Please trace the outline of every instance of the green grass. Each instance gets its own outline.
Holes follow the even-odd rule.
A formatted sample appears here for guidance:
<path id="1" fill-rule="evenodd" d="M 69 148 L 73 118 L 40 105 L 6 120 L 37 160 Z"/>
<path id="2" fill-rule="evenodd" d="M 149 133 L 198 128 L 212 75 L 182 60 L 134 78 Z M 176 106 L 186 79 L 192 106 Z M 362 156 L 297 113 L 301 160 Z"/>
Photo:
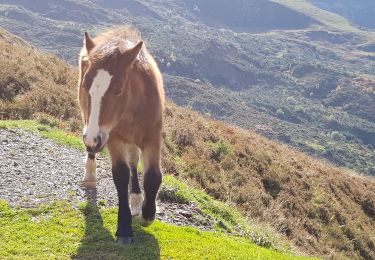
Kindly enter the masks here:
<path id="1" fill-rule="evenodd" d="M 85 148 L 81 138 L 74 134 L 59 129 L 49 122 L 40 121 L 32 120 L 0 120 L 0 128 L 10 129 L 19 128 L 32 132 L 37 133 L 41 136 L 52 140 L 58 143 L 58 144 L 65 145 L 82 150 L 85 150 Z M 108 152 L 106 148 L 100 153 L 107 156 Z"/>
<path id="2" fill-rule="evenodd" d="M 66 132 L 57 128 L 51 126 L 47 124 L 43 124 L 33 120 L 0 120 L 0 128 L 12 129 L 13 128 L 21 128 L 25 130 L 35 132 L 39 134 L 43 137 L 48 138 L 55 141 L 60 144 L 71 146 L 71 147 L 83 150 L 84 146 L 82 140 L 74 134 Z"/>
<path id="3" fill-rule="evenodd" d="M 252 222 L 244 218 L 241 213 L 236 210 L 232 207 L 222 202 L 216 200 L 204 192 L 191 187 L 181 181 L 170 175 L 165 175 L 163 178 L 163 186 L 160 193 L 169 192 L 167 195 L 177 202 L 182 203 L 193 202 L 206 214 L 210 216 L 217 221 L 215 228 L 216 230 L 240 234 L 249 239 L 254 243 L 260 246 L 268 248 L 273 248 L 282 251 L 289 251 L 290 249 L 280 236 L 274 232 L 267 226 L 263 224 Z"/>
<path id="4" fill-rule="evenodd" d="M 56 202 L 49 204 L 45 204 L 33 209 L 17 209 L 9 207 L 6 202 L 0 200 L 0 258 L 5 259 L 66 259 L 72 257 L 76 259 L 190 259 L 308 259 L 304 257 L 297 257 L 257 246 L 242 237 L 232 237 L 219 232 L 213 232 L 201 231 L 191 227 L 179 227 L 158 221 L 149 227 L 143 228 L 137 223 L 132 223 L 135 231 L 134 243 L 126 246 L 117 245 L 114 241 L 114 234 L 116 226 L 116 208 L 99 208 L 88 203 L 82 204 L 78 209 L 74 209 L 66 202 Z"/>

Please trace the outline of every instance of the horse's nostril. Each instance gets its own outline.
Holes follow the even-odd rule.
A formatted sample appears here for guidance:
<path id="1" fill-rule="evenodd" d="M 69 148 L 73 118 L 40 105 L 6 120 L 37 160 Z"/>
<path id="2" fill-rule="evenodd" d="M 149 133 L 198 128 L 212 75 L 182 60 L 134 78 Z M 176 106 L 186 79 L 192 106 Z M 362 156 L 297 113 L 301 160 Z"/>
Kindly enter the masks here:
<path id="1" fill-rule="evenodd" d="M 97 144 L 101 143 L 101 139 L 100 135 L 98 136 L 96 136 L 93 140 L 95 144 Z"/>
<path id="2" fill-rule="evenodd" d="M 102 137 L 98 136 L 94 139 L 96 146 L 96 147 L 98 150 L 101 146 L 101 138 Z"/>

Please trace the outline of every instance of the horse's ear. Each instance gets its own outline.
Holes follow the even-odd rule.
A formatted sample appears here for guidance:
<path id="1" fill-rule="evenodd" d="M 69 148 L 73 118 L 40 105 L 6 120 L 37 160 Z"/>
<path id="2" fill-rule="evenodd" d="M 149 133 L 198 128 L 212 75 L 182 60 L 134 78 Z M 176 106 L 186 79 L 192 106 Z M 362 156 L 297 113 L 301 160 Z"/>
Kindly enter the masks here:
<path id="1" fill-rule="evenodd" d="M 131 63 L 136 60 L 137 57 L 142 48 L 143 44 L 143 41 L 140 41 L 137 45 L 130 49 L 126 51 L 125 51 L 124 55 L 128 61 L 129 62 Z"/>
<path id="2" fill-rule="evenodd" d="M 87 52 L 91 52 L 89 51 L 91 50 L 95 47 L 95 43 L 94 42 L 87 32 L 84 32 L 84 47 L 85 47 Z"/>

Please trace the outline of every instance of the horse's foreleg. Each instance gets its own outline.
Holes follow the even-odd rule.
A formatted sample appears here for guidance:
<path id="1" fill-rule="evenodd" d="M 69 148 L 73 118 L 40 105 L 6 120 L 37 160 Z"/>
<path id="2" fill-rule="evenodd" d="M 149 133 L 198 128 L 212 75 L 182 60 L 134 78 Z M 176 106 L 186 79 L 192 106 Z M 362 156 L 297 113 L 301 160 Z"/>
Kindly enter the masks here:
<path id="1" fill-rule="evenodd" d="M 147 226 L 153 223 L 155 219 L 156 211 L 156 197 L 162 180 L 162 176 L 160 162 L 160 141 L 157 142 L 145 147 L 146 148 L 142 151 L 142 155 L 144 166 L 144 176 L 143 181 L 145 196 L 142 207 L 142 216 L 140 221 L 143 226 Z"/>
<path id="2" fill-rule="evenodd" d="M 132 216 L 137 216 L 141 214 L 142 208 L 143 197 L 142 194 L 140 187 L 137 168 L 139 159 L 139 148 L 135 145 L 131 145 L 127 144 L 126 149 L 126 157 L 131 170 L 130 193 L 130 204 Z"/>
<path id="3" fill-rule="evenodd" d="M 87 187 L 95 187 L 96 185 L 96 163 L 95 154 L 93 153 L 87 153 L 86 157 L 85 158 L 85 170 L 84 185 Z"/>
<path id="4" fill-rule="evenodd" d="M 133 233 L 131 225 L 132 221 L 132 218 L 128 201 L 128 188 L 130 171 L 128 165 L 122 161 L 118 161 L 112 168 L 113 179 L 115 184 L 118 195 L 119 208 L 118 209 L 118 221 L 116 235 L 116 240 L 120 243 L 126 244 L 131 242 L 132 240 Z"/>
<path id="5" fill-rule="evenodd" d="M 133 231 L 132 230 L 132 218 L 128 201 L 128 188 L 130 176 L 130 170 L 128 165 L 125 159 L 125 150 L 123 145 L 115 141 L 117 140 L 110 140 L 108 146 L 107 145 L 109 151 L 112 163 L 112 173 L 115 186 L 117 191 L 118 197 L 118 218 L 116 236 L 116 241 L 122 244 L 127 244 L 132 242 Z"/>

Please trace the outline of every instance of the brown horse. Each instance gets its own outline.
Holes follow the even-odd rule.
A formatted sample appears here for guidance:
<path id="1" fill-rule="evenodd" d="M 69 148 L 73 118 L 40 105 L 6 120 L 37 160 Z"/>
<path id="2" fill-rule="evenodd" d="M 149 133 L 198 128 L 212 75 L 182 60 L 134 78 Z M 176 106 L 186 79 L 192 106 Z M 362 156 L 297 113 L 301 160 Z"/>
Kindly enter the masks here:
<path id="1" fill-rule="evenodd" d="M 132 216 L 139 216 L 141 224 L 145 226 L 150 225 L 155 218 L 156 208 L 155 201 L 162 178 L 160 160 L 162 133 L 162 117 L 164 106 L 164 94 L 162 76 L 154 60 L 145 47 L 138 33 L 130 27 L 120 27 L 103 33 L 93 39 L 85 32 L 84 44 L 79 57 L 79 101 L 84 125 L 83 140 L 87 149 L 85 185 L 90 186 L 96 186 L 95 165 L 95 154 L 107 146 L 110 156 L 114 183 L 117 189 L 119 205 L 116 239 L 119 243 L 131 243 L 133 234 L 131 224 Z M 143 181 L 144 189 L 144 200 L 138 180 L 137 167 L 140 153 L 142 157 L 144 177 Z M 128 199 L 128 185 L 131 178 L 131 182 L 130 209 Z"/>

